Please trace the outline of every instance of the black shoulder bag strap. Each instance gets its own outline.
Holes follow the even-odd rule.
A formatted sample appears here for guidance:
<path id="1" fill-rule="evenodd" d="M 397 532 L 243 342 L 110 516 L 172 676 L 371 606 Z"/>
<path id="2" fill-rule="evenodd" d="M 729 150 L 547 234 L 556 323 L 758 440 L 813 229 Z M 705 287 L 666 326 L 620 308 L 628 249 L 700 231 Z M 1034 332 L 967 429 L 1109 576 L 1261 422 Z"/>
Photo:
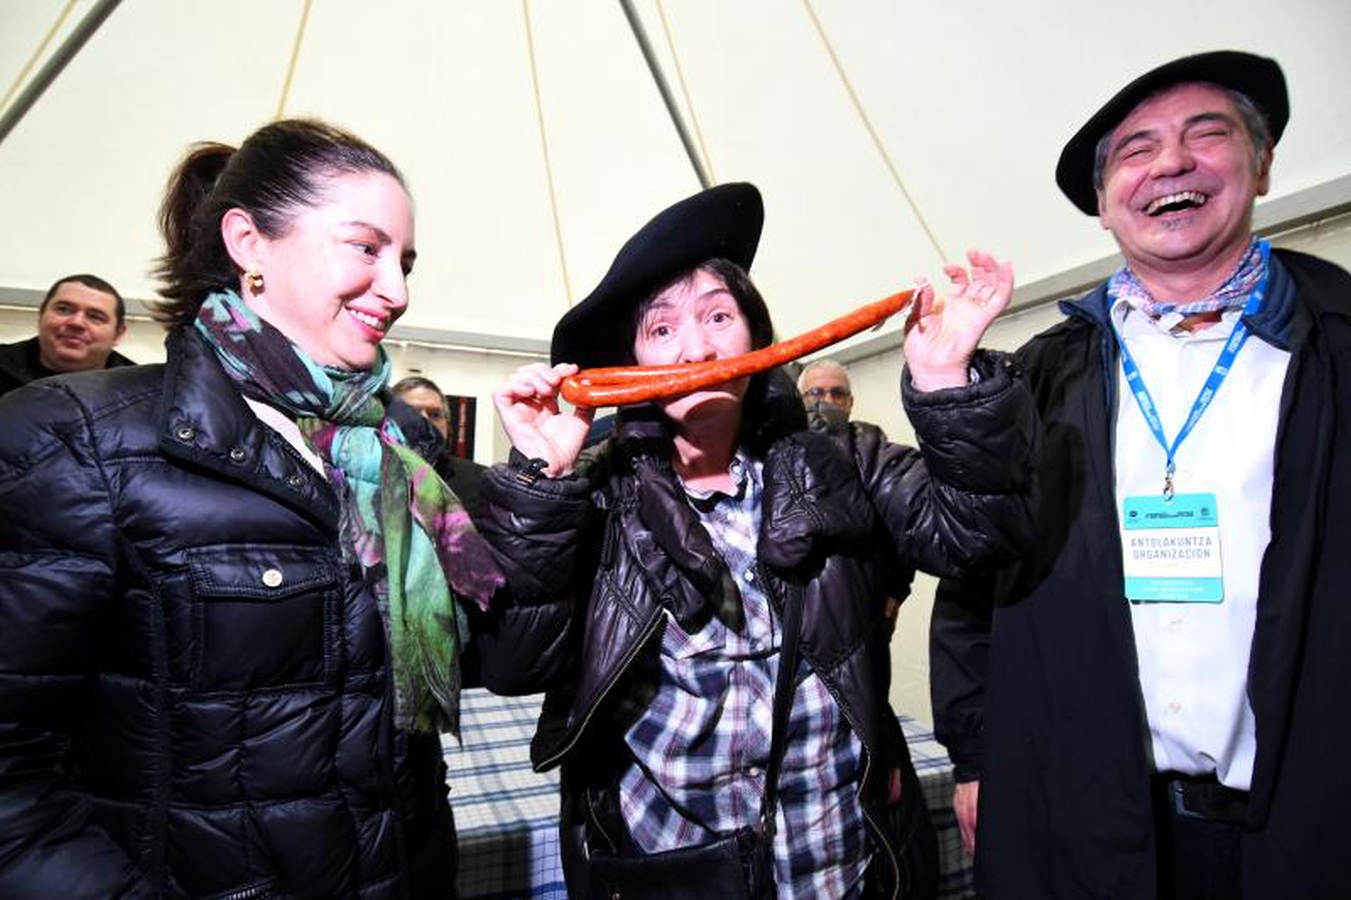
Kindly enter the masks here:
<path id="1" fill-rule="evenodd" d="M 779 772 L 786 745 L 789 715 L 796 684 L 796 672 L 798 665 L 803 599 L 803 590 L 800 585 L 790 584 L 786 593 L 779 666 L 775 688 L 770 756 L 767 765 L 761 815 L 761 834 L 766 842 L 772 842 L 776 829 L 776 816 Z"/>

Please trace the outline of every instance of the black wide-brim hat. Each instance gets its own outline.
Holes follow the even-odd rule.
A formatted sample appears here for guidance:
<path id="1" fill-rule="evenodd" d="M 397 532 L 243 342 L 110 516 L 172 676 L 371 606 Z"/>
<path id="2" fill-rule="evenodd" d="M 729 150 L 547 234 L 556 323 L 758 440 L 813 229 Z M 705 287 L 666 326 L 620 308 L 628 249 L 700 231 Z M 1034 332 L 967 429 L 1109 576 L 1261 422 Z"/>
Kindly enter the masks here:
<path id="1" fill-rule="evenodd" d="M 709 259 L 724 258 L 748 271 L 756 253 L 764 219 L 763 203 L 759 191 L 750 183 L 730 183 L 710 188 L 683 200 L 656 215 L 625 243 L 599 285 L 561 318 L 554 328 L 551 346 L 552 364 L 573 363 L 583 368 L 631 363 L 633 317 L 638 304 L 659 288 Z"/>
<path id="2" fill-rule="evenodd" d="M 1098 216 L 1097 194 L 1093 182 L 1094 157 L 1099 140 L 1119 125 L 1141 101 L 1173 85 L 1194 82 L 1206 82 L 1236 90 L 1247 96 L 1265 116 L 1273 145 L 1279 140 L 1289 119 L 1289 107 L 1286 83 L 1281 68 L 1274 60 L 1245 52 L 1225 50 L 1209 52 L 1180 58 L 1153 69 L 1126 85 L 1093 115 L 1064 146 L 1056 170 L 1056 183 L 1075 206 L 1090 216 Z"/>

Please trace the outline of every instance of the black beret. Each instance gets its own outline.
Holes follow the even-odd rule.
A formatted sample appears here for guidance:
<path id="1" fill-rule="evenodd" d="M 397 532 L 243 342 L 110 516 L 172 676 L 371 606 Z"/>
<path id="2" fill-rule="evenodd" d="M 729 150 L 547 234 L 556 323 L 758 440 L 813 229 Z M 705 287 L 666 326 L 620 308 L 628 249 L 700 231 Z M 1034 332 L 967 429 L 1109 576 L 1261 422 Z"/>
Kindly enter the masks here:
<path id="1" fill-rule="evenodd" d="M 655 216 L 624 244 L 598 286 L 559 320 L 552 335 L 551 356 L 552 363 L 574 363 L 583 368 L 625 364 L 631 360 L 630 328 L 637 305 L 655 290 L 709 259 L 724 258 L 748 270 L 755 256 L 765 215 L 759 191 L 750 183 L 730 183 L 711 188 L 682 200 Z"/>
<path id="2" fill-rule="evenodd" d="M 1282 70 L 1274 60 L 1240 51 L 1214 51 L 1180 58 L 1153 69 L 1123 87 L 1085 123 L 1064 146 L 1056 170 L 1056 181 L 1063 192 L 1078 209 L 1091 216 L 1098 215 L 1097 197 L 1093 182 L 1094 157 L 1098 142 L 1124 120 L 1141 101 L 1173 85 L 1192 82 L 1206 82 L 1237 90 L 1248 97 L 1265 116 L 1273 144 L 1279 140 L 1289 119 L 1288 95 Z"/>

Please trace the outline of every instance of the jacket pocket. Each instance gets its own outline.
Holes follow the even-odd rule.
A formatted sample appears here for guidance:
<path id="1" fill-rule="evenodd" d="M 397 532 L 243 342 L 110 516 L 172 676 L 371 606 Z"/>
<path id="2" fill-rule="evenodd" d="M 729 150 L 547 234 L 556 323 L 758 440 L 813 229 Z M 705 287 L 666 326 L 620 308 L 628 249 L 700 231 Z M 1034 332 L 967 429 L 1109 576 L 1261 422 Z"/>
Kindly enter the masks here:
<path id="1" fill-rule="evenodd" d="M 194 602 L 193 683 L 198 690 L 240 690 L 322 682 L 332 669 L 331 647 L 335 645 L 338 569 L 331 548 L 280 545 L 232 544 L 193 548 L 187 552 L 190 585 Z"/>

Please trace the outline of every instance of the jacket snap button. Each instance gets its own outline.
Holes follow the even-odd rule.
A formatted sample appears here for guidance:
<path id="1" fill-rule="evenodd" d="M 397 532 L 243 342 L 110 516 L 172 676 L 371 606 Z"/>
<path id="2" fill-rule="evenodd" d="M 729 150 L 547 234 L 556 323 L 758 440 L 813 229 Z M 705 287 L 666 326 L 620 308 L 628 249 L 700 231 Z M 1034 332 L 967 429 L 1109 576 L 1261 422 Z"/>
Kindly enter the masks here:
<path id="1" fill-rule="evenodd" d="M 177 438 L 185 442 L 193 440 L 195 436 L 195 430 L 192 428 L 187 426 L 179 427 L 176 433 Z"/>
<path id="2" fill-rule="evenodd" d="M 283 581 L 283 575 L 281 571 L 275 568 L 268 568 L 262 575 L 262 581 L 265 586 L 269 588 L 275 588 L 280 586 Z"/>
<path id="3" fill-rule="evenodd" d="M 246 459 L 246 454 L 244 450 L 240 448 L 234 448 L 229 451 L 229 457 L 232 462 L 237 463 L 241 463 Z"/>

